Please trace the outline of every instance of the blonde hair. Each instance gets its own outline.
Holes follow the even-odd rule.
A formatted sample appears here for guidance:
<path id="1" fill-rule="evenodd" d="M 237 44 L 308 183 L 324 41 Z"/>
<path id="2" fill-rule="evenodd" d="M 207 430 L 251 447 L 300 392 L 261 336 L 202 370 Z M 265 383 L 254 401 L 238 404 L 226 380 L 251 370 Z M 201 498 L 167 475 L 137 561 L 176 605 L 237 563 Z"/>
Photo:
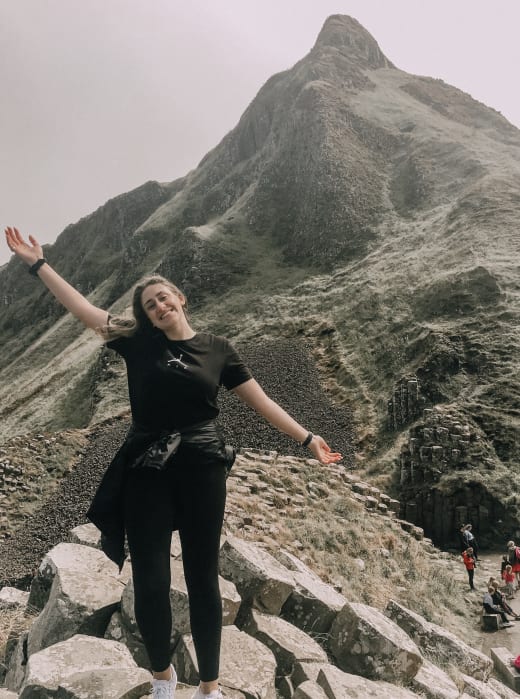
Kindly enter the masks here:
<path id="1" fill-rule="evenodd" d="M 179 288 L 167 279 L 159 275 L 152 275 L 142 279 L 134 288 L 132 298 L 132 309 L 133 317 L 123 316 L 109 316 L 107 324 L 97 329 L 97 331 L 106 342 L 121 337 L 129 337 L 137 333 L 152 333 L 154 328 L 145 311 L 142 304 L 142 295 L 144 290 L 149 286 L 157 284 L 163 284 L 175 294 L 185 300 L 185 304 L 182 308 L 187 319 L 188 317 L 186 310 L 187 302 L 186 298 Z"/>

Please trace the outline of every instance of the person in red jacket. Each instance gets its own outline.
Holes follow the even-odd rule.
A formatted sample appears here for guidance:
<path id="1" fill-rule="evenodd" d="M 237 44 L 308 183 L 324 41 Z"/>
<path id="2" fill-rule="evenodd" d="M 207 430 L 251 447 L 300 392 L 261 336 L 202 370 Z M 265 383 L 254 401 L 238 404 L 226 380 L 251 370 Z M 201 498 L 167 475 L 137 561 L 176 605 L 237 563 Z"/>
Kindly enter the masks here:
<path id="1" fill-rule="evenodd" d="M 475 590 L 473 579 L 474 579 L 474 571 L 476 567 L 476 563 L 474 555 L 473 548 L 469 547 L 464 551 L 462 553 L 462 558 L 468 574 L 470 589 Z"/>

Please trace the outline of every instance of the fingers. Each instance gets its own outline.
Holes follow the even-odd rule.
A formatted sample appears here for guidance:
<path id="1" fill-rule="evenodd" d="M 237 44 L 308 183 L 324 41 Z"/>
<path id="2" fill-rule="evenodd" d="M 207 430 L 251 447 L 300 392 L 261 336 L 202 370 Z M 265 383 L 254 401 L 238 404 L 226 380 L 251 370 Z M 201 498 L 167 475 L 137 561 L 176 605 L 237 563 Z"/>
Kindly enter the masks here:
<path id="1" fill-rule="evenodd" d="M 11 250 L 13 253 L 15 248 L 14 233 L 12 229 L 8 227 L 8 228 L 5 229 L 6 242 L 10 250 Z"/>

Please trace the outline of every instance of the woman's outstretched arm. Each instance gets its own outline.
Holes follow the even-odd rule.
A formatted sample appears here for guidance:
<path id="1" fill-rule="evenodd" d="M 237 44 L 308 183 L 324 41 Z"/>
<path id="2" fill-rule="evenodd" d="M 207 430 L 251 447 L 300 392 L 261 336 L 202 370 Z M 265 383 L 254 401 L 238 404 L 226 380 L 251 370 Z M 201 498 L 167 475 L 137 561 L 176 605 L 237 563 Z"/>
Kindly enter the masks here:
<path id="1" fill-rule="evenodd" d="M 241 400 L 259 413 L 271 424 L 280 431 L 286 434 L 301 443 L 305 441 L 309 433 L 282 408 L 266 394 L 255 379 L 249 379 L 232 390 Z M 307 446 L 314 455 L 321 463 L 326 464 L 337 462 L 342 458 L 342 454 L 333 452 L 323 438 L 318 435 L 313 435 Z"/>
<path id="2" fill-rule="evenodd" d="M 61 304 L 87 327 L 95 329 L 106 324 L 108 312 L 93 305 L 78 291 L 67 282 L 46 263 L 39 267 L 37 274 L 45 285 Z M 7 227 L 5 231 L 6 241 L 9 249 L 28 265 L 32 266 L 39 260 L 43 259 L 43 252 L 42 248 L 34 237 L 30 236 L 28 244 L 16 228 Z"/>

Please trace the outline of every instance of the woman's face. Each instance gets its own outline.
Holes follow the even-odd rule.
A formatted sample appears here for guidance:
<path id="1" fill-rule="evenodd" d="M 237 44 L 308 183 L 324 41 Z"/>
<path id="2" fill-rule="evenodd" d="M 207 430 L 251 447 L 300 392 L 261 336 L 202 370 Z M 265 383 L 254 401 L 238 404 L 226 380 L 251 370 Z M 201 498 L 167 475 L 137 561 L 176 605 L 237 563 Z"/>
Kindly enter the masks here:
<path id="1" fill-rule="evenodd" d="M 181 294 L 177 294 L 170 288 L 163 283 L 148 285 L 143 291 L 141 297 L 141 304 L 147 316 L 154 327 L 165 330 L 181 323 L 185 320 L 183 308 L 185 304 L 185 297 Z"/>

